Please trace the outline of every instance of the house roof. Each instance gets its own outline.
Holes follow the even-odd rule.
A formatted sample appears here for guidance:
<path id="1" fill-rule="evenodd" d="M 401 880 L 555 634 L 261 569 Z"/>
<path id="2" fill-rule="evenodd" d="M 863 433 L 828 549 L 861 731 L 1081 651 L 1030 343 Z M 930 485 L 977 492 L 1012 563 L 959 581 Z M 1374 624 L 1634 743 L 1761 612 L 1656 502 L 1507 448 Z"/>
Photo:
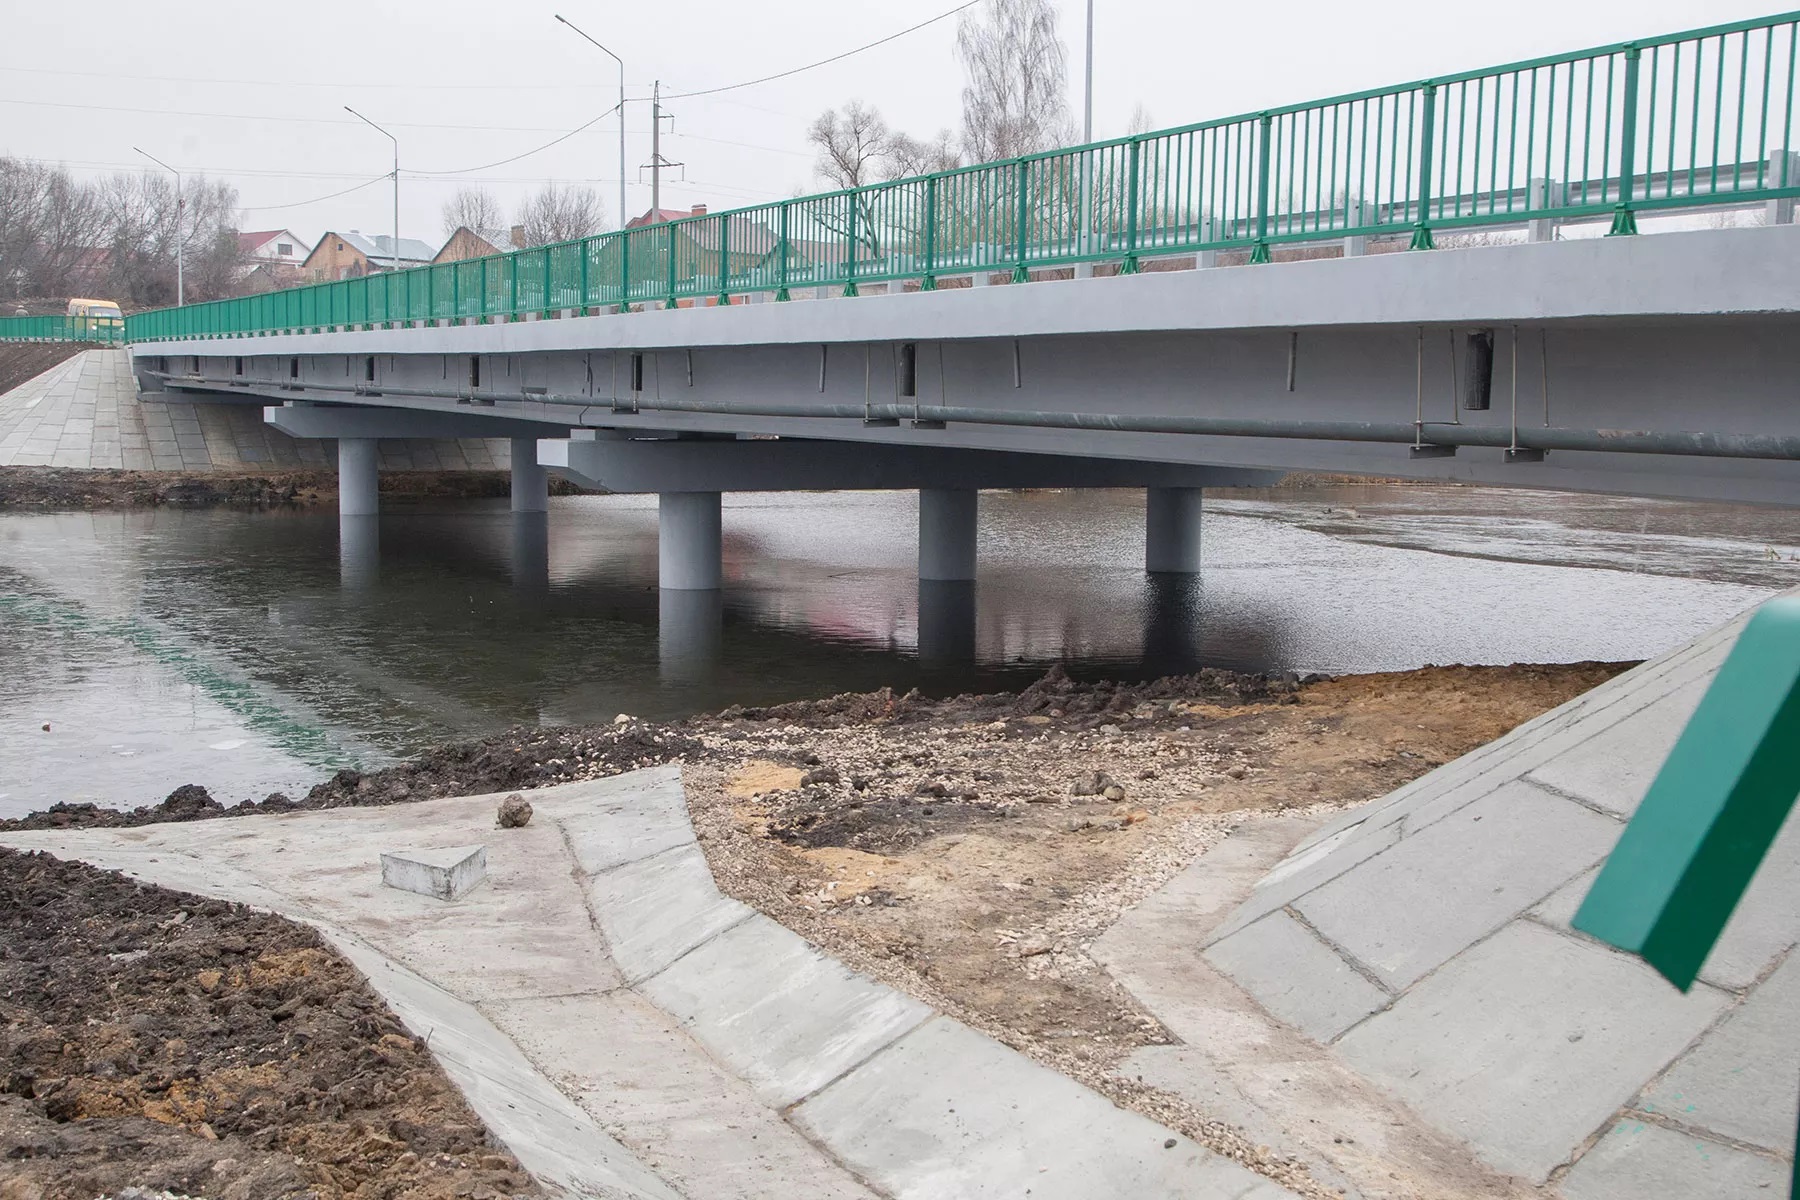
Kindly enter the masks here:
<path id="1" fill-rule="evenodd" d="M 355 229 L 346 233 L 327 233 L 326 237 L 335 237 L 353 246 L 372 261 L 384 261 L 394 259 L 393 238 L 388 234 L 365 235 Z M 431 261 L 435 254 L 434 248 L 419 239 L 400 238 L 398 259 L 402 262 L 426 263 Z"/>
<path id="2" fill-rule="evenodd" d="M 270 241 L 288 232 L 284 230 L 270 230 L 272 231 L 240 232 L 236 235 L 240 251 L 244 253 L 252 253 Z"/>

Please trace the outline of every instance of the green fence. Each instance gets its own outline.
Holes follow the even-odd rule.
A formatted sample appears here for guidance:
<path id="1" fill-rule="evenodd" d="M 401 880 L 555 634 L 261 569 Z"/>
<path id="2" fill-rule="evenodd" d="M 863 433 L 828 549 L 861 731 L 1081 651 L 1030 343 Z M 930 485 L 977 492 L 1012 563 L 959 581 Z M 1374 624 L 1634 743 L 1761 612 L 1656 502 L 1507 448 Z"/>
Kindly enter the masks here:
<path id="1" fill-rule="evenodd" d="M 1797 12 L 1425 81 L 910 179 L 701 216 L 531 250 L 132 316 L 126 324 L 130 341 L 593 310 L 628 305 L 672 307 L 807 287 L 854 295 L 859 283 L 905 281 L 930 289 L 941 276 L 986 272 L 1025 281 L 1035 269 L 1108 261 L 1131 273 L 1143 258 L 1211 250 L 1246 250 L 1251 262 L 1267 261 L 1271 245 L 1364 235 L 1402 235 L 1417 249 L 1431 248 L 1433 231 L 1549 220 L 1610 219 L 1614 234 L 1635 233 L 1637 214 L 1789 199 L 1800 194 L 1800 156 L 1793 153 Z"/>
<path id="2" fill-rule="evenodd" d="M 84 342 L 111 345 L 122 344 L 125 340 L 125 327 L 115 320 L 50 315 L 0 317 L 0 342 Z"/>

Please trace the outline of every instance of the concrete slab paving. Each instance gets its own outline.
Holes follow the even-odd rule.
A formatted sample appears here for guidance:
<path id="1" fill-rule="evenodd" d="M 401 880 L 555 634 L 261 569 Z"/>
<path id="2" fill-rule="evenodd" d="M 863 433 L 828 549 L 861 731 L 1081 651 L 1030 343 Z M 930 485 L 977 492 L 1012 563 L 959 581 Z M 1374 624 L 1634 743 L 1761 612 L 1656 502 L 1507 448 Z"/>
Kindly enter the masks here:
<path id="1" fill-rule="evenodd" d="M 587 883 L 588 902 L 626 980 L 635 984 L 663 970 L 702 943 L 753 915 L 753 909 L 718 893 L 701 850 L 689 843 L 593 876 Z"/>
<path id="2" fill-rule="evenodd" d="M 941 1200 L 948 1197 L 1028 1196 L 1035 1200 L 1130 1196 L 1134 1200 L 1274 1200 L 1290 1192 L 1144 1118 L 1123 1111 L 1073 1081 L 943 1017 L 936 1017 L 793 1110 L 794 1121 L 864 1176 L 883 1180 L 890 1194 L 902 1200 Z"/>
<path id="3" fill-rule="evenodd" d="M 1329 1042 L 1391 1001 L 1393 995 L 1365 978 L 1306 926 L 1286 912 L 1275 912 L 1213 945 L 1205 953 L 1209 961 L 1224 970 L 1278 1018 L 1319 1042 Z"/>
<path id="4" fill-rule="evenodd" d="M 854 972 L 787 929 L 759 914 L 720 933 L 642 984 L 642 993 L 677 1020 L 770 1104 L 778 1108 L 797 1103 L 930 1018 L 931 1008 Z"/>
<path id="5" fill-rule="evenodd" d="M 1685 996 L 1668 987 L 1644 963 L 1529 923 L 1514 923 L 1455 959 L 1379 1014 L 1346 1034 L 1336 1048 L 1345 1061 L 1472 1146 L 1488 1163 L 1529 1180 L 1544 1181 L 1651 1078 L 1672 1062 L 1728 1006 L 1729 994 L 1700 984 Z"/>
<path id="6" fill-rule="evenodd" d="M 1683 1125 L 1762 1148 L 1774 1155 L 1792 1152 L 1800 1110 L 1800 955 L 1790 955 L 1776 971 L 1693 1047 L 1637 1101 L 1637 1109 Z"/>
<path id="7" fill-rule="evenodd" d="M 1638 1121 L 1624 1120 L 1607 1133 L 1561 1181 L 1563 1200 L 1644 1200 L 1664 1197 L 1685 1200 L 1751 1200 L 1760 1196 L 1773 1200 L 1785 1194 L 1791 1170 L 1787 1162 L 1751 1154 L 1720 1143 Z"/>
<path id="8" fill-rule="evenodd" d="M 1293 906 L 1325 937 L 1371 970 L 1390 989 L 1404 989 L 1604 857 L 1622 832 L 1622 824 L 1523 781 L 1505 785 L 1296 901 Z"/>

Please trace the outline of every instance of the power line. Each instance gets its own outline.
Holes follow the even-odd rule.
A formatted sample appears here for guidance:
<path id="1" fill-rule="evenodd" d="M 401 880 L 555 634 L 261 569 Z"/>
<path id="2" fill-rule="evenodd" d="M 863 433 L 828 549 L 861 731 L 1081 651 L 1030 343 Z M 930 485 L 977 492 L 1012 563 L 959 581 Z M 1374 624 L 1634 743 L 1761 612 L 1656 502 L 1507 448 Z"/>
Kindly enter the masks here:
<path id="1" fill-rule="evenodd" d="M 387 181 L 392 175 L 384 174 L 337 192 L 303 201 L 275 205 L 257 206 L 239 206 L 240 211 L 247 212 L 273 211 L 307 206 L 329 200 L 361 190 L 375 183 Z"/>
<path id="2" fill-rule="evenodd" d="M 357 89 L 402 89 L 408 91 L 453 91 L 589 90 L 611 85 L 587 84 L 443 84 L 375 83 L 360 81 L 328 82 L 305 80 L 235 79 L 213 77 L 178 77 L 6 66 L 0 66 L 0 71 L 30 74 L 189 84 L 220 84 L 238 86 L 263 86 L 326 89 L 341 91 Z"/>
<path id="3" fill-rule="evenodd" d="M 247 121 L 353 125 L 357 122 L 331 118 L 246 114 L 82 104 L 69 102 L 0 98 L 0 104 L 4 104 L 162 116 L 176 116 Z M 526 132 L 530 133 L 555 132 L 554 127 L 530 127 L 454 124 L 390 122 L 394 127 L 401 128 L 466 131 Z"/>
<path id="4" fill-rule="evenodd" d="M 975 5 L 982 0 L 966 0 L 968 1 L 936 16 L 877 40 L 819 61 L 771 75 L 740 83 L 663 96 L 664 100 L 670 100 L 711 95 L 722 92 L 742 89 L 785 78 L 836 62 L 882 45 L 946 19 Z"/>
<path id="5" fill-rule="evenodd" d="M 469 174 L 508 164 L 536 154 L 574 136 L 614 113 L 619 111 L 620 105 L 616 104 L 582 124 L 539 146 L 514 156 L 481 166 L 419 173 L 437 175 L 458 175 Z"/>

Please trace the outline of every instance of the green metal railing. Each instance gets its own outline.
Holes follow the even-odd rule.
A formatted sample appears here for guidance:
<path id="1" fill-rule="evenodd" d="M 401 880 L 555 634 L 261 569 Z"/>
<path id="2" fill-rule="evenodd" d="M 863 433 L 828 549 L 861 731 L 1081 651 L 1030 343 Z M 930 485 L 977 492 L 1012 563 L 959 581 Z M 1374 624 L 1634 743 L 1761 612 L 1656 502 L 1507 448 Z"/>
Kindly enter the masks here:
<path id="1" fill-rule="evenodd" d="M 125 327 L 117 320 L 49 315 L 0 317 L 0 342 L 82 342 L 112 345 L 121 344 L 126 340 Z"/>
<path id="2" fill-rule="evenodd" d="M 127 339 L 137 341 L 440 320 L 508 318 L 641 305 L 672 307 L 810 287 L 854 295 L 861 283 L 901 281 L 932 289 L 940 277 L 984 272 L 1026 281 L 1033 270 L 1108 261 L 1131 273 L 1143 258 L 1215 250 L 1245 250 L 1252 262 L 1267 261 L 1274 245 L 1351 236 L 1401 235 L 1419 250 L 1432 247 L 1434 231 L 1550 220 L 1609 219 L 1615 234 L 1635 233 L 1637 213 L 1783 200 L 1800 195 L 1800 157 L 1793 152 L 1797 13 L 1787 13 L 912 178 L 681 220 L 508 254 L 147 313 L 127 318 Z"/>

